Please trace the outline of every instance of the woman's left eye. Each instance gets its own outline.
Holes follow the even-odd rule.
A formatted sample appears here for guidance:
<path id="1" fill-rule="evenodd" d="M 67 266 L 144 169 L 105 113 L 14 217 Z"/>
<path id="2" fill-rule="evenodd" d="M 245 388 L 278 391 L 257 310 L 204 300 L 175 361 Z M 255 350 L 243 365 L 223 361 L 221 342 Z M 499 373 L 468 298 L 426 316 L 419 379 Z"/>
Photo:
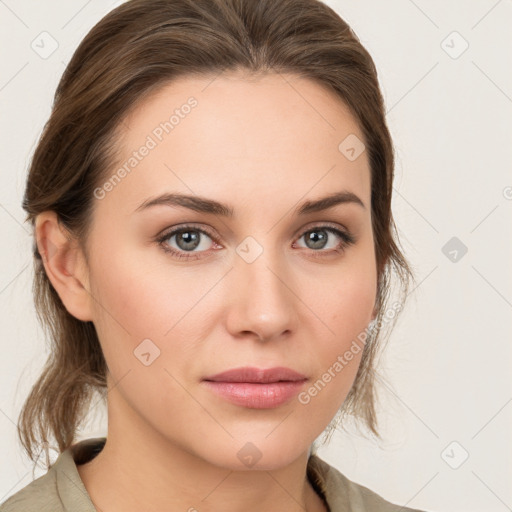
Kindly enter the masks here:
<path id="1" fill-rule="evenodd" d="M 355 238 L 349 233 L 333 227 L 331 226 L 318 226 L 309 229 L 300 236 L 299 239 L 305 238 L 306 248 L 310 248 L 314 250 L 314 252 L 319 252 L 315 249 L 326 249 L 329 239 L 329 235 L 335 235 L 342 241 L 333 245 L 335 246 L 327 247 L 328 250 L 320 251 L 320 253 L 314 257 L 328 255 L 334 253 L 341 253 L 349 246 L 355 243 Z"/>
<path id="2" fill-rule="evenodd" d="M 208 252 L 201 239 L 205 236 L 216 243 L 212 234 L 205 230 L 192 226 L 184 226 L 177 229 L 172 230 L 166 233 L 157 239 L 164 251 L 179 259 L 197 259 L 201 257 L 193 254 L 199 252 L 199 253 Z M 306 248 L 312 249 L 315 257 L 322 257 L 330 255 L 334 253 L 341 253 L 349 246 L 355 243 L 355 238 L 349 233 L 328 225 L 320 225 L 309 229 L 300 235 L 299 240 L 305 238 Z M 342 241 L 334 242 L 334 246 L 329 247 L 329 240 L 333 235 Z M 176 248 L 166 242 L 174 237 Z M 193 251 L 202 247 L 203 250 Z"/>

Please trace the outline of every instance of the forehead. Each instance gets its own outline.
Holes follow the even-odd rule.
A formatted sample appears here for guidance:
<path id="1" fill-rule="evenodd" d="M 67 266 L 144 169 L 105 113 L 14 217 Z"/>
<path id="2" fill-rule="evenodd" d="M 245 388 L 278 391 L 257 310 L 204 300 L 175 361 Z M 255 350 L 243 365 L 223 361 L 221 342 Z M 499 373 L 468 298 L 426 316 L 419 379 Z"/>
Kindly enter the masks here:
<path id="1" fill-rule="evenodd" d="M 341 99 L 331 91 L 314 81 L 288 74 L 274 73 L 256 77 L 238 73 L 204 77 L 194 76 L 182 77 L 162 87 L 141 101 L 125 118 L 120 128 L 118 140 L 120 159 L 112 173 L 122 166 L 128 171 L 120 184 L 109 195 L 109 201 L 126 203 L 133 210 L 144 198 L 157 192 L 177 190 L 211 197 L 232 204 L 235 198 L 251 199 L 262 193 L 261 198 L 267 200 L 283 193 L 296 201 L 305 195 L 309 197 L 346 188 L 369 199 L 370 177 L 366 151 L 353 161 L 343 152 L 346 140 L 363 142 L 363 136 L 357 122 Z"/>

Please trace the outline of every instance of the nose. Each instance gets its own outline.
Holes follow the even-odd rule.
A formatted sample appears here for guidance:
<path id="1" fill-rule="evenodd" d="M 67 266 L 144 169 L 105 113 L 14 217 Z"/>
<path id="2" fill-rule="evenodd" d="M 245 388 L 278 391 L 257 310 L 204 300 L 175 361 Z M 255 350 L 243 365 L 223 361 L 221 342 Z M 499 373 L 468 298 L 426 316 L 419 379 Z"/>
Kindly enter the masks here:
<path id="1" fill-rule="evenodd" d="M 261 341 L 268 341 L 290 336 L 296 330 L 298 321 L 297 308 L 299 300 L 295 294 L 291 274 L 286 268 L 283 261 L 264 252 L 254 261 L 249 263 L 241 257 L 235 257 L 234 269 L 229 273 L 229 283 L 228 296 L 226 301 L 227 313 L 226 322 L 228 330 L 234 338 L 252 337 Z"/>

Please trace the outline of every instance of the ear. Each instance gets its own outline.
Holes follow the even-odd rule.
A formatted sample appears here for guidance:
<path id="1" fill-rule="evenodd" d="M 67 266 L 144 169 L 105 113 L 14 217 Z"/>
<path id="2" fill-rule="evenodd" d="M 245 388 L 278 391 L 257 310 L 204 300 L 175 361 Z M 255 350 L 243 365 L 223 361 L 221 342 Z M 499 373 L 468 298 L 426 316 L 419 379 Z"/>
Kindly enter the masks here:
<path id="1" fill-rule="evenodd" d="M 57 215 L 54 211 L 46 211 L 36 216 L 35 233 L 38 249 L 42 257 L 45 270 L 48 277 L 68 312 L 79 320 L 92 321 L 91 298 L 87 268 L 83 254 L 75 240 L 71 237 L 69 233 L 59 222 Z"/>

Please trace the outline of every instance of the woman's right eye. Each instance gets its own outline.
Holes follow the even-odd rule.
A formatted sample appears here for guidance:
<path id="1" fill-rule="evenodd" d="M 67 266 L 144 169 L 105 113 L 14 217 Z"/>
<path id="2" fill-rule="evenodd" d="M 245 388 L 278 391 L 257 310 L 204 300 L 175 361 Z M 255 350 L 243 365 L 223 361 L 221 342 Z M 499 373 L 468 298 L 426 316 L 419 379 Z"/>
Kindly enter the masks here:
<path id="1" fill-rule="evenodd" d="M 183 226 L 167 232 L 157 239 L 164 251 L 171 254 L 178 259 L 196 259 L 201 256 L 193 255 L 197 252 L 201 253 L 208 252 L 208 243 L 204 238 L 212 240 L 213 238 L 206 230 L 191 226 Z M 173 247 L 168 241 L 174 238 L 174 244 L 178 247 Z M 195 251 L 198 247 L 203 250 Z"/>

